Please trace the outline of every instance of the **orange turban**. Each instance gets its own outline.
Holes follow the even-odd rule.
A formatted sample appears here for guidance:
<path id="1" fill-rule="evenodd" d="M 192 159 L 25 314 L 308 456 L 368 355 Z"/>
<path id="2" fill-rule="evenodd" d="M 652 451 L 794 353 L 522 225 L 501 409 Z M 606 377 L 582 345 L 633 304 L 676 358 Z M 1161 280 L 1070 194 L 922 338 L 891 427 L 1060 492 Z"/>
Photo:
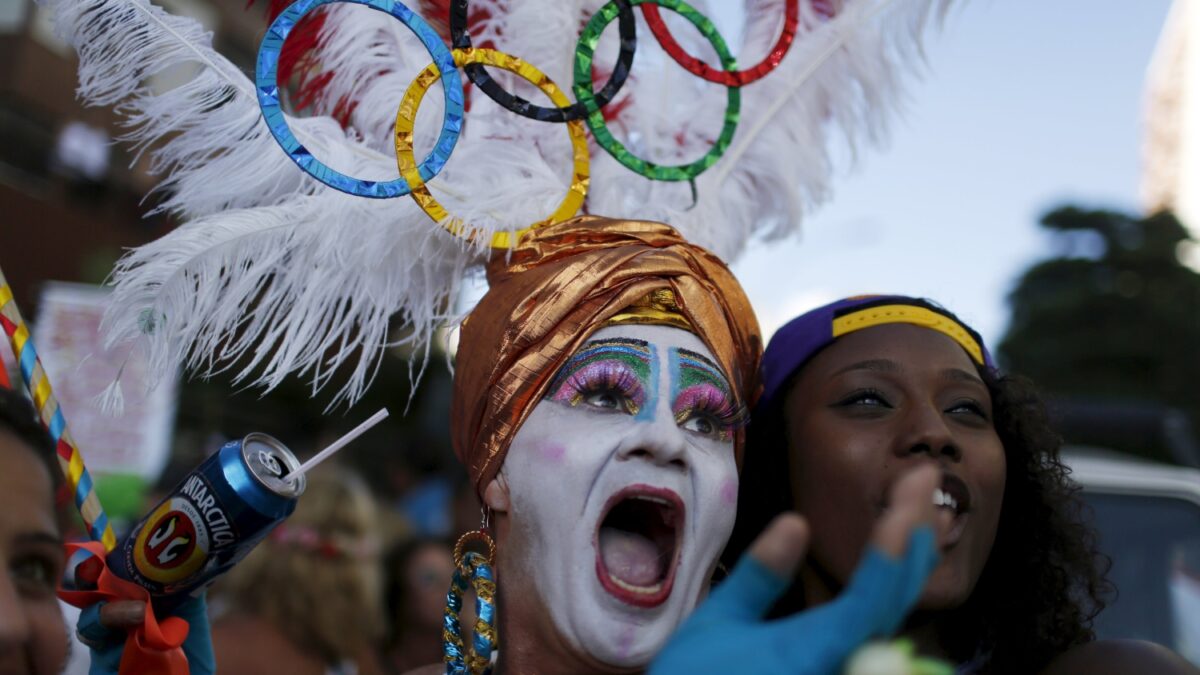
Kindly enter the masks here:
<path id="1" fill-rule="evenodd" d="M 715 357 L 730 382 L 740 405 L 750 407 L 760 391 L 759 376 L 762 341 L 757 322 L 745 293 L 725 264 L 713 254 L 684 240 L 678 232 L 665 224 L 585 216 L 527 232 L 509 257 L 499 252 L 488 267 L 489 290 L 463 324 L 458 348 L 452 409 L 452 443 L 480 494 L 500 468 L 513 437 L 542 397 L 562 364 L 611 318 L 657 289 L 671 289 L 680 311 Z M 735 440 L 739 464 L 743 445 L 740 432 Z"/>

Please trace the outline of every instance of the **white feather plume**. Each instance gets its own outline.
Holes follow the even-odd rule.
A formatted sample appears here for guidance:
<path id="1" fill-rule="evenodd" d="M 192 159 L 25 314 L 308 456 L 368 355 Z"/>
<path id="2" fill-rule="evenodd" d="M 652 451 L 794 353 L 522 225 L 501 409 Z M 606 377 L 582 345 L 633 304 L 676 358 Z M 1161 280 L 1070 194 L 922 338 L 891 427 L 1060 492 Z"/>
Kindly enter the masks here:
<path id="1" fill-rule="evenodd" d="M 57 32 L 79 53 L 79 94 L 88 104 L 114 107 L 123 115 L 127 133 L 121 138 L 140 152 L 150 152 L 152 173 L 163 177 L 158 187 L 167 197 L 159 208 L 187 217 L 208 215 L 233 208 L 280 203 L 298 194 L 313 194 L 324 187 L 291 164 L 262 120 L 251 80 L 211 47 L 212 35 L 193 19 L 174 16 L 144 0 L 43 0 L 54 12 Z M 338 169 L 367 178 L 390 179 L 399 176 L 393 155 L 383 155 L 357 143 L 332 118 L 288 118 L 294 134 L 315 152 L 341 147 L 343 157 L 327 161 Z M 167 91 L 156 91 L 151 78 L 159 73 L 183 74 L 190 69 L 193 75 Z"/>
<path id="2" fill-rule="evenodd" d="M 595 160 L 589 210 L 607 215 L 656 219 L 675 225 L 692 240 L 707 247 L 726 260 L 734 260 L 753 237 L 781 237 L 799 231 L 806 216 L 830 197 L 833 171 L 830 153 L 833 142 L 847 142 L 851 148 L 885 141 L 888 124 L 903 102 L 903 80 L 908 71 L 921 63 L 922 35 L 933 11 L 944 12 L 950 0 L 846 0 L 832 19 L 818 18 L 802 0 L 801 30 L 781 66 L 764 78 L 742 88 L 741 119 L 731 147 L 716 165 L 696 179 L 697 202 L 687 184 L 651 182 L 636 178 L 608 156 Z M 704 154 L 720 126 L 718 115 L 725 105 L 725 90 L 712 84 L 686 95 L 678 91 L 697 80 L 667 68 L 639 73 L 634 105 L 621 117 L 627 136 L 645 139 L 638 154 L 655 158 L 674 156 L 688 162 Z M 778 35 L 783 15 L 784 0 L 747 0 L 745 40 L 749 54 L 738 62 L 743 68 L 756 63 Z M 682 120 L 691 122 L 680 145 L 668 147 Z M 693 117 L 691 109 L 711 116 L 704 119 Z"/>
<path id="3" fill-rule="evenodd" d="M 151 154 L 168 196 L 163 205 L 186 222 L 167 236 L 132 251 L 120 261 L 112 277 L 116 289 L 103 327 L 110 346 L 135 337 L 145 342 L 152 373 L 171 373 L 180 363 L 203 376 L 236 366 L 240 379 L 271 389 L 291 372 L 308 376 L 317 390 L 345 363 L 352 366 L 334 401 L 357 399 L 366 387 L 384 348 L 401 337 L 417 355 L 425 354 L 435 329 L 443 324 L 467 265 L 480 259 L 483 252 L 441 232 L 410 200 L 371 200 L 344 195 L 308 177 L 285 156 L 262 121 L 251 80 L 211 48 L 211 36 L 194 20 L 172 16 L 143 0 L 50 0 L 58 30 L 80 54 L 80 95 L 91 104 L 114 106 L 125 115 L 129 131 L 125 139 Z M 337 169 L 366 178 L 389 179 L 399 176 L 394 157 L 374 150 L 328 117 L 288 118 L 294 133 L 321 159 Z M 167 92 L 154 91 L 147 81 L 152 75 L 183 66 L 194 68 L 194 76 Z M 109 405 L 119 401 L 119 386 L 104 395 Z"/>
<path id="4" fill-rule="evenodd" d="M 169 372 L 180 363 L 204 375 L 234 367 L 239 379 L 271 389 L 292 373 L 307 376 L 317 391 L 344 365 L 351 369 L 336 398 L 354 401 L 368 385 L 382 349 L 399 337 L 423 355 L 467 268 L 484 260 L 484 249 L 449 237 L 408 199 L 378 201 L 344 195 L 306 176 L 282 153 L 261 119 L 251 80 L 211 48 L 211 37 L 194 21 L 172 16 L 142 0 L 42 0 L 56 10 L 59 30 L 80 52 L 80 92 L 90 103 L 115 106 L 128 116 L 128 141 L 151 154 L 169 209 L 186 221 L 176 231 L 125 256 L 114 273 L 114 303 L 104 325 L 112 344 L 137 336 L 146 342 L 153 372 Z M 852 146 L 881 140 L 900 99 L 903 72 L 919 59 L 922 35 L 934 9 L 943 11 L 950 0 L 844 0 L 831 20 L 820 17 L 802 0 L 802 29 L 780 69 L 742 90 L 741 124 L 725 157 L 696 180 L 697 204 L 689 184 L 649 182 L 593 146 L 588 212 L 612 216 L 663 220 L 730 261 L 753 236 L 779 236 L 799 230 L 803 217 L 828 197 L 832 172 L 829 141 L 839 136 Z M 318 63 L 335 75 L 307 118 L 287 120 L 296 135 L 325 163 L 354 176 L 383 180 L 397 177 L 392 134 L 396 110 L 413 78 L 432 59 L 401 23 L 361 6 L 328 6 Z M 428 187 L 451 213 L 486 231 L 517 229 L 552 212 L 570 184 L 571 153 L 565 126 L 540 123 L 513 115 L 474 90 L 462 135 L 446 168 Z M 660 163 L 686 164 L 706 153 L 721 123 L 727 91 L 685 74 L 653 45 L 653 36 L 638 12 L 639 46 L 634 70 L 617 100 L 631 103 L 611 125 L 634 153 Z M 569 93 L 578 28 L 605 0 L 475 0 L 490 16 L 471 30 L 475 45 L 490 43 L 535 65 Z M 757 61 L 779 34 L 784 0 L 748 0 L 744 65 Z M 431 148 L 441 120 L 441 93 L 436 85 L 425 98 L 414 139 L 418 158 Z M 164 93 L 151 90 L 148 76 L 182 64 L 197 69 L 189 81 Z M 663 13 L 686 49 L 714 63 L 713 52 L 702 36 Z M 505 87 L 544 105 L 547 98 L 513 76 L 491 69 Z M 617 29 L 611 25 L 596 50 L 599 67 L 616 61 Z M 357 101 L 345 130 L 329 116 L 346 99 Z"/>
<path id="5" fill-rule="evenodd" d="M 357 102 L 349 116 L 349 125 L 369 146 L 394 158 L 393 132 L 398 107 L 415 76 L 431 63 L 432 58 L 418 39 L 404 24 L 375 10 L 352 4 L 336 4 L 323 7 L 326 25 L 337 29 L 323 31 L 320 70 L 336 74 L 313 101 L 311 112 L 322 115 L 334 115 L 340 101 L 352 100 Z M 415 142 L 418 148 L 430 149 L 437 135 L 444 108 L 439 85 L 432 88 L 422 104 Z"/>
<path id="6" fill-rule="evenodd" d="M 397 213 L 396 204 L 335 193 L 297 197 L 288 204 L 233 210 L 191 221 L 159 240 L 136 249 L 121 260 L 115 272 L 116 288 L 104 327 L 110 340 L 148 338 L 150 370 L 161 373 L 181 363 L 194 372 L 211 374 L 237 364 L 239 380 L 250 377 L 254 383 L 273 389 L 291 372 L 311 378 L 315 393 L 343 363 L 354 365 L 337 398 L 355 400 L 368 384 L 381 349 L 401 341 L 424 355 L 435 328 L 445 323 L 468 257 L 458 254 L 463 245 L 427 226 L 422 213 Z M 341 232 L 342 236 L 328 237 L 329 230 Z"/>

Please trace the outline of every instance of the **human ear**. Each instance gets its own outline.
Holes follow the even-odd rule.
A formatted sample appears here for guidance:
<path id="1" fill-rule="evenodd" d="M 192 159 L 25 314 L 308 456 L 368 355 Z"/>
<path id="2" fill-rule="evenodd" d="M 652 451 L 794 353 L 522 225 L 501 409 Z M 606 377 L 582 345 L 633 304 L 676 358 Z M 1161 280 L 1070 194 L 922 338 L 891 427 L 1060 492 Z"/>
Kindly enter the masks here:
<path id="1" fill-rule="evenodd" d="M 502 472 L 488 483 L 483 495 L 484 504 L 492 511 L 496 513 L 507 513 L 510 508 L 509 490 L 506 479 Z"/>

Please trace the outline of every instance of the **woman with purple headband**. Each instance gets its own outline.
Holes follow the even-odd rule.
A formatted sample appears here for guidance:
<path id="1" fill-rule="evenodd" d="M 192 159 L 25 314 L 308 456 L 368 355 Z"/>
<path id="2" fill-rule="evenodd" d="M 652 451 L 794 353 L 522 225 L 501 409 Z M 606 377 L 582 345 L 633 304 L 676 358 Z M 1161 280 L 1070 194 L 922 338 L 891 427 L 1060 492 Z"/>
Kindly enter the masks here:
<path id="1" fill-rule="evenodd" d="M 1075 488 L 1058 456 L 1060 440 L 1049 427 L 1042 403 L 1027 381 L 999 373 L 979 335 L 950 312 L 926 300 L 897 296 L 861 296 L 834 302 L 793 319 L 775 334 L 764 354 L 764 391 L 750 425 L 743 483 L 757 488 L 741 491 L 737 526 L 726 555 L 732 561 L 776 514 L 794 509 L 806 518 L 811 532 L 809 552 L 801 572 L 772 612 L 780 616 L 824 604 L 847 583 L 876 520 L 888 510 L 887 489 L 900 473 L 922 464 L 936 465 L 943 475 L 934 499 L 950 529 L 940 541 L 940 558 L 901 634 L 914 642 L 918 653 L 958 664 L 957 673 L 1193 673 L 1197 670 L 1163 647 L 1134 641 L 1095 641 L 1091 623 L 1110 591 L 1092 533 L 1081 521 Z"/>

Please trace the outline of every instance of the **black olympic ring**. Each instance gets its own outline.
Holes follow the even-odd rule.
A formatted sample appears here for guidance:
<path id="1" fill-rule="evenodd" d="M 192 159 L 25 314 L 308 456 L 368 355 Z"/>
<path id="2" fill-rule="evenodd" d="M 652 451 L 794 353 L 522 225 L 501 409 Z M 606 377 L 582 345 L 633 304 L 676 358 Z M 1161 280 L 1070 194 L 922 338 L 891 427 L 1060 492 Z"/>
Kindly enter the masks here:
<path id="1" fill-rule="evenodd" d="M 468 64 L 463 69 L 471 82 L 480 88 L 488 97 L 507 110 L 538 121 L 563 123 L 585 118 L 589 115 L 588 107 L 578 101 L 567 107 L 542 107 L 504 90 L 480 64 Z M 616 64 L 609 80 L 595 96 L 595 107 L 601 108 L 608 104 L 616 95 L 625 82 L 631 70 L 637 42 L 636 20 L 629 0 L 615 0 L 618 10 L 618 27 L 620 39 L 620 49 Z M 472 48 L 471 39 L 467 30 L 469 0 L 452 0 L 450 11 L 450 28 L 453 48 L 467 50 Z"/>

